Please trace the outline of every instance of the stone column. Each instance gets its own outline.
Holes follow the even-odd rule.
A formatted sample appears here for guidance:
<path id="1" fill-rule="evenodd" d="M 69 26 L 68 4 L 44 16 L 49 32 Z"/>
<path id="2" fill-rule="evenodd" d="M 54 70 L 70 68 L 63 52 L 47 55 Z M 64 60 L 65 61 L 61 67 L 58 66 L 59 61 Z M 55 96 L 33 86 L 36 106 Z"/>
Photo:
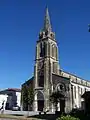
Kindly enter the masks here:
<path id="1" fill-rule="evenodd" d="M 49 108 L 49 94 L 50 90 L 49 85 L 49 60 L 47 58 L 44 64 L 44 93 L 45 97 L 44 104 L 44 110 L 48 110 Z"/>
<path id="2" fill-rule="evenodd" d="M 49 109 L 49 92 L 48 94 L 49 90 L 48 88 L 46 91 L 45 89 L 44 96 L 45 94 L 44 106 L 44 111 L 50 110 Z"/>
<path id="3" fill-rule="evenodd" d="M 80 87 L 78 85 L 78 96 L 79 108 L 81 108 L 81 98 L 80 91 Z"/>
<path id="4" fill-rule="evenodd" d="M 55 111 L 54 104 L 53 103 L 49 103 L 51 104 L 51 111 L 54 112 Z M 53 92 L 53 85 L 51 85 L 51 95 Z"/>
<path id="5" fill-rule="evenodd" d="M 60 111 L 60 101 L 57 105 L 57 110 Z"/>
<path id="6" fill-rule="evenodd" d="M 72 103 L 72 110 L 75 106 L 75 101 L 74 103 L 75 97 L 74 95 L 75 95 L 74 91 L 74 87 L 75 86 L 71 85 L 71 91 L 70 95 L 71 93 Z"/>
<path id="7" fill-rule="evenodd" d="M 34 111 L 38 111 L 38 105 L 37 96 L 37 92 L 34 97 L 33 109 Z"/>
<path id="8" fill-rule="evenodd" d="M 79 94 L 78 90 L 78 86 L 76 86 L 76 98 L 77 108 L 79 108 L 79 95 L 78 92 Z"/>
<path id="9" fill-rule="evenodd" d="M 69 88 L 70 97 L 70 101 L 71 111 L 73 107 L 73 88 L 71 84 L 70 83 Z"/>
<path id="10" fill-rule="evenodd" d="M 79 88 L 80 87 L 76 86 L 76 98 L 77 108 L 80 108 L 80 97 L 79 92 Z"/>
<path id="11" fill-rule="evenodd" d="M 67 85 L 66 97 L 65 102 L 65 113 L 69 113 L 72 109 L 72 90 L 71 92 L 72 88 L 71 90 L 71 84 Z M 69 88 L 69 89 L 68 90 L 68 88 Z"/>
<path id="12" fill-rule="evenodd" d="M 38 79 L 37 74 L 37 62 L 34 67 L 34 88 L 37 88 L 38 84 L 38 80 L 37 82 Z"/>

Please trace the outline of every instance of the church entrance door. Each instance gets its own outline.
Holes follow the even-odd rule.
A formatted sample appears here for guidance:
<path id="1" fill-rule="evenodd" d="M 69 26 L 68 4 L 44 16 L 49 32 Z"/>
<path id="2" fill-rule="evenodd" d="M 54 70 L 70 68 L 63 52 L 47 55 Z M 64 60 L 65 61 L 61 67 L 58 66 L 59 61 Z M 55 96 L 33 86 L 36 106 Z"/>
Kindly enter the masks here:
<path id="1" fill-rule="evenodd" d="M 38 111 L 43 111 L 44 105 L 44 100 L 38 100 Z"/>
<path id="2" fill-rule="evenodd" d="M 65 100 L 60 100 L 60 109 L 61 113 L 64 113 L 65 111 Z"/>
<path id="3" fill-rule="evenodd" d="M 40 91 L 38 91 L 37 98 L 38 107 L 38 111 L 43 111 L 44 105 L 44 96 L 42 92 Z"/>

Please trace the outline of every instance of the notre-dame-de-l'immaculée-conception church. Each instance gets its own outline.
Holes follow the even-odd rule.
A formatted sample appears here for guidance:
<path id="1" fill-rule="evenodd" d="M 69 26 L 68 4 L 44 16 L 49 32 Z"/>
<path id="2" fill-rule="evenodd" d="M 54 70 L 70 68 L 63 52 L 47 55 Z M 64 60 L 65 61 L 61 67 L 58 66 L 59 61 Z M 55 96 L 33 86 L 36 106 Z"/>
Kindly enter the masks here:
<path id="1" fill-rule="evenodd" d="M 34 97 L 33 108 L 31 108 L 35 111 L 41 111 L 46 110 L 53 111 L 55 110 L 54 106 L 50 101 L 50 96 L 54 91 L 58 91 L 62 93 L 65 97 L 66 99 L 61 100 L 60 104 L 59 102 L 58 105 L 58 110 L 62 109 L 62 111 L 69 112 L 74 108 L 83 108 L 84 106 L 84 100 L 81 96 L 83 95 L 85 91 L 90 91 L 90 82 L 83 79 L 77 76 L 64 71 L 60 69 L 59 65 L 58 52 L 58 47 L 57 42 L 55 38 L 55 34 L 52 30 L 52 26 L 51 26 L 49 14 L 48 9 L 47 7 L 46 10 L 44 21 L 44 25 L 42 30 L 40 31 L 39 35 L 39 39 L 37 40 L 36 49 L 35 61 L 34 70 L 34 76 L 30 79 L 25 82 L 22 86 L 22 87 L 26 85 L 29 86 L 33 85 L 34 93 Z M 23 105 L 23 110 L 24 108 L 24 103 Z"/>

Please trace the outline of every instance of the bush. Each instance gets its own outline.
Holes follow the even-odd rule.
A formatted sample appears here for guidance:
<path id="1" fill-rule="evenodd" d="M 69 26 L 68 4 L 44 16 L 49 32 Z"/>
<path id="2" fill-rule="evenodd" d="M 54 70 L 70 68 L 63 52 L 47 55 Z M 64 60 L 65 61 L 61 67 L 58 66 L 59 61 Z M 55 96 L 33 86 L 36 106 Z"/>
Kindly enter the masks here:
<path id="1" fill-rule="evenodd" d="M 57 120 L 81 120 L 78 118 L 72 117 L 69 115 L 65 116 L 62 116 L 56 119 Z"/>
<path id="2" fill-rule="evenodd" d="M 70 115 L 78 118 L 80 118 L 80 120 L 87 120 L 85 119 L 86 117 L 84 110 L 74 109 L 70 112 L 69 116 Z"/>

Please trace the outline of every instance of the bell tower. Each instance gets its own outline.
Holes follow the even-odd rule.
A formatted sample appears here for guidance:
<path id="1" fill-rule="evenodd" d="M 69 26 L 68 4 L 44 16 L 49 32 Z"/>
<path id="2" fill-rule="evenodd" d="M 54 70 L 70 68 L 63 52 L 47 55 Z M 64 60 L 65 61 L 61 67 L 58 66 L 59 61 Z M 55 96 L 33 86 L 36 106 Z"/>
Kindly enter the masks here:
<path id="1" fill-rule="evenodd" d="M 55 74 L 59 75 L 59 67 L 58 54 L 58 50 L 57 41 L 55 39 L 55 34 L 52 30 L 52 28 L 49 15 L 48 8 L 46 8 L 45 16 L 44 20 L 44 24 L 43 29 L 40 30 L 42 31 L 40 31 L 36 46 L 36 55 L 35 59 L 34 76 L 34 87 L 35 93 L 34 106 L 34 110 L 37 111 L 41 109 L 46 109 L 44 110 L 50 109 L 49 97 L 51 92 L 53 91 L 52 78 L 52 73 Z M 44 101 L 40 103 L 43 105 L 41 105 L 39 104 L 40 100 Z M 40 93 L 40 91 L 42 95 L 37 94 Z M 42 108 L 39 108 L 39 106 L 42 106 Z M 43 98 L 40 98 L 41 97 Z"/>

